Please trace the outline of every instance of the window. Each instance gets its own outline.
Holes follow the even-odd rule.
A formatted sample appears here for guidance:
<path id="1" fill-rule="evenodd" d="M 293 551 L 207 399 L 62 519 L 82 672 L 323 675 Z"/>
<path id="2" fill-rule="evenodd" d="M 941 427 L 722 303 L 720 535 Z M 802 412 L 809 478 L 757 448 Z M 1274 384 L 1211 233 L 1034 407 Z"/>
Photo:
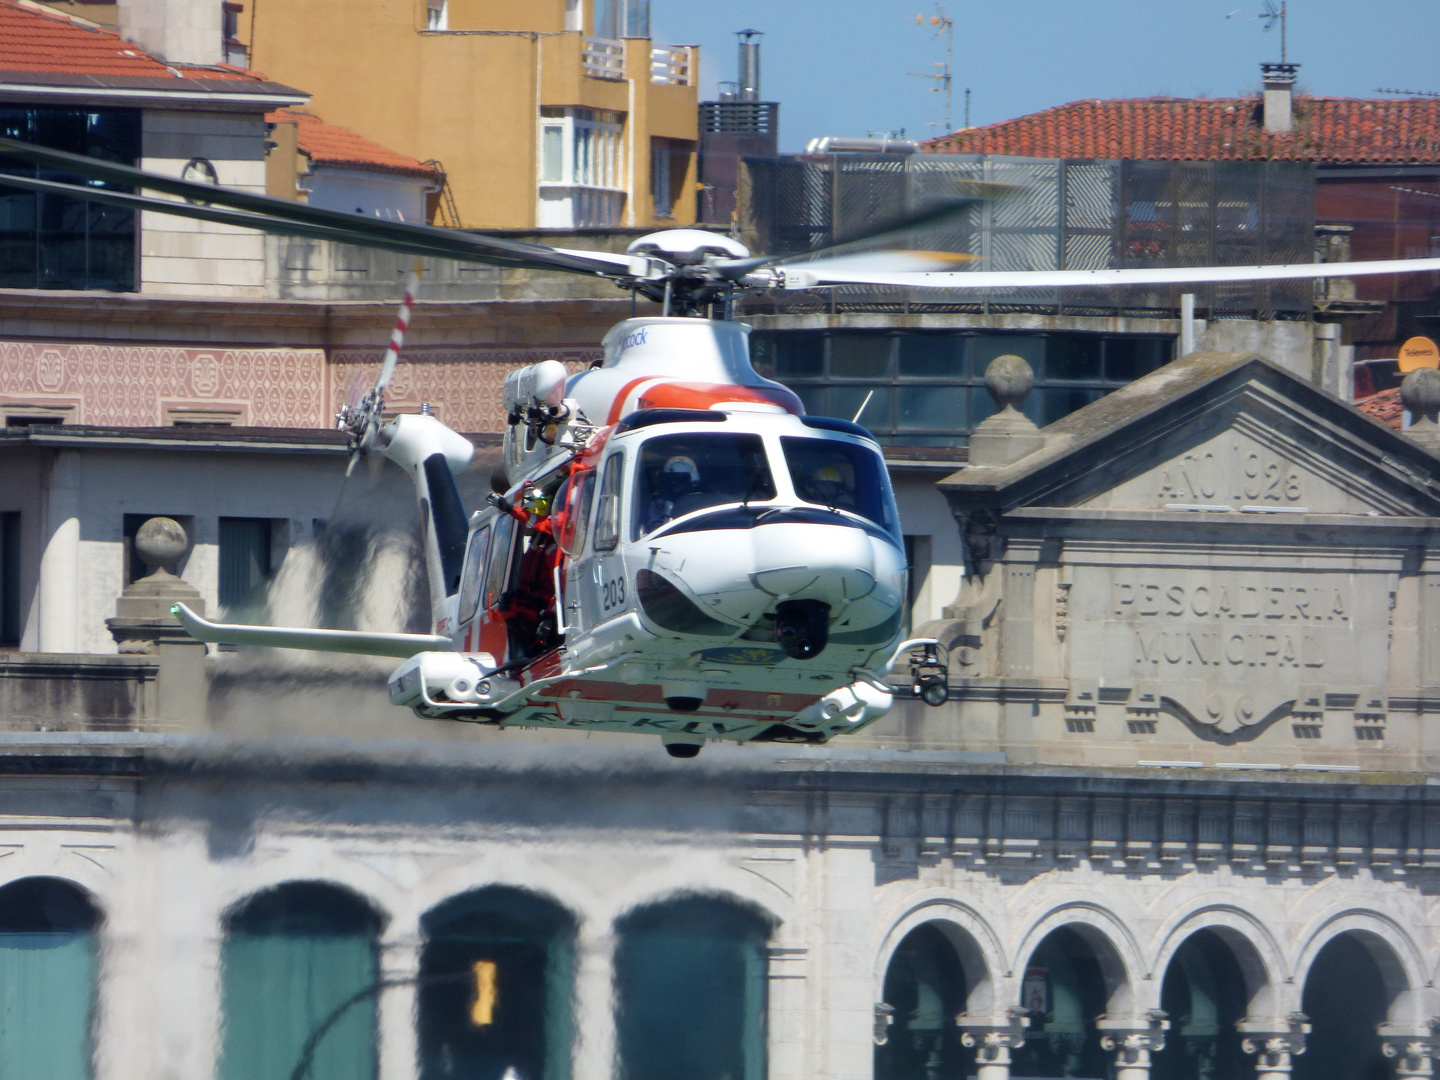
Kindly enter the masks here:
<path id="1" fill-rule="evenodd" d="M 219 602 L 231 615 L 241 612 L 255 614 L 263 611 L 266 603 L 268 586 L 273 576 L 272 553 L 272 520 L 263 518 L 243 518 L 221 517 L 219 521 Z"/>
<path id="2" fill-rule="evenodd" d="M 619 190 L 626 186 L 623 145 L 624 113 L 584 108 L 547 108 L 542 110 L 541 182 Z"/>
<path id="3" fill-rule="evenodd" d="M 806 502 L 846 511 L 866 518 L 893 534 L 898 533 L 898 521 L 882 457 L 878 452 L 863 445 L 837 440 L 782 436 L 781 443 L 796 495 Z"/>
<path id="4" fill-rule="evenodd" d="M 363 994 L 378 978 L 376 937 L 380 921 L 363 902 L 344 890 L 318 883 L 289 883 L 257 895 L 227 919 L 222 954 L 223 1043 L 217 1076 L 222 1080 L 252 1080 L 259 1077 L 288 1077 L 295 1071 L 308 1042 L 323 1023 L 334 1019 L 314 1045 L 308 1080 L 373 1080 L 376 1074 L 374 996 Z"/>
<path id="5" fill-rule="evenodd" d="M 595 26 L 597 36 L 611 39 L 632 38 L 651 38 L 650 0 L 597 0 L 595 7 Z"/>
<path id="6" fill-rule="evenodd" d="M 465 559 L 459 611 L 461 625 L 469 623 L 474 617 L 478 608 L 480 595 L 484 579 L 484 570 L 488 555 L 488 544 L 490 536 L 489 526 L 477 530 L 472 534 Z"/>
<path id="7" fill-rule="evenodd" d="M 598 500 L 596 504 L 596 527 L 594 545 L 595 551 L 612 551 L 617 546 L 620 532 L 620 517 L 623 485 L 624 455 L 617 452 L 605 464 Z"/>
<path id="8" fill-rule="evenodd" d="M 653 140 L 651 156 L 651 191 L 655 217 L 663 218 L 672 217 L 674 204 L 671 181 L 672 157 L 676 156 L 667 144 L 660 140 Z"/>
<path id="9" fill-rule="evenodd" d="M 543 182 L 560 183 L 564 178 L 564 127 L 557 124 L 547 124 L 543 126 L 542 173 L 541 178 Z"/>
<path id="10" fill-rule="evenodd" d="M 555 505 L 559 510 L 556 533 L 557 544 L 565 554 L 573 557 L 578 556 L 583 549 L 588 525 L 594 488 L 595 474 L 593 470 L 585 470 L 567 479 L 556 496 Z"/>
<path id="11" fill-rule="evenodd" d="M 490 551 L 485 577 L 484 606 L 487 610 L 497 606 L 501 594 L 508 584 L 508 572 L 515 530 L 515 520 L 507 515 L 498 518 L 495 524 L 494 541 Z"/>
<path id="12" fill-rule="evenodd" d="M 92 1025 L 95 997 L 97 911 L 78 888 L 53 878 L 27 878 L 0 888 L 0 1077 L 44 1077 L 48 1080 L 87 1080 L 92 1074 Z"/>
<path id="13" fill-rule="evenodd" d="M 425 915 L 421 921 L 424 943 L 421 955 L 418 1007 L 421 1077 L 425 1080 L 459 1077 L 495 1078 L 522 1077 L 526 1080 L 568 1080 L 571 1071 L 574 919 L 559 906 L 544 898 L 512 888 L 492 887 L 455 897 Z"/>
<path id="14" fill-rule="evenodd" d="M 765 1075 L 766 951 L 770 928 L 759 916 L 726 901 L 695 897 L 644 908 L 620 921 L 615 963 L 620 1074 L 630 1080 L 671 1080 L 678 1077 L 742 1080 L 762 1080 Z"/>
<path id="15" fill-rule="evenodd" d="M 136 287 L 136 221 L 133 211 L 59 196 L 43 195 L 0 186 L 0 288 L 134 291 Z M 77 110 L 0 106 L 0 136 L 126 164 L 135 164 L 140 152 L 140 112 L 136 110 Z M 0 155 L 0 168 L 16 173 L 69 182 L 99 184 L 86 178 L 43 170 L 31 163 Z"/>
<path id="16" fill-rule="evenodd" d="M 776 331 L 752 334 L 752 358 L 757 371 L 787 384 L 799 395 L 808 412 L 859 421 L 883 443 L 916 446 L 964 446 L 972 429 L 998 408 L 982 384 L 986 366 L 999 355 L 1018 354 L 1028 361 L 1036 375 L 1035 387 L 1024 406 L 1026 414 L 1043 427 L 1171 360 L 1174 339 L 1155 336 L 1064 333 L 1025 334 L 959 331 L 879 332 L 847 331 Z"/>
<path id="17" fill-rule="evenodd" d="M 637 540 L 677 517 L 717 505 L 748 502 L 765 502 L 775 498 L 775 488 L 761 439 L 758 435 L 700 432 L 655 436 L 643 444 L 637 469 L 634 500 L 634 535 Z"/>
<path id="18" fill-rule="evenodd" d="M 18 647 L 21 635 L 20 574 L 21 562 L 20 517 L 18 512 L 0 513 L 0 646 Z"/>
<path id="19" fill-rule="evenodd" d="M 448 30 L 448 5 L 446 0 L 427 0 L 427 29 L 434 31 L 441 31 Z"/>

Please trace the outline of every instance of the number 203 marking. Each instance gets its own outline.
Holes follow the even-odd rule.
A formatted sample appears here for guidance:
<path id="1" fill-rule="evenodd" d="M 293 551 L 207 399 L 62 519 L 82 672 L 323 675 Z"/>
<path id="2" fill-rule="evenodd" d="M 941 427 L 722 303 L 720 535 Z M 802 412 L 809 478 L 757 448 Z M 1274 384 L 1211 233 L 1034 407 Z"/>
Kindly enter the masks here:
<path id="1" fill-rule="evenodd" d="M 607 611 L 624 606 L 626 599 L 625 577 L 619 577 L 604 582 L 602 586 L 602 601 L 603 609 Z"/>

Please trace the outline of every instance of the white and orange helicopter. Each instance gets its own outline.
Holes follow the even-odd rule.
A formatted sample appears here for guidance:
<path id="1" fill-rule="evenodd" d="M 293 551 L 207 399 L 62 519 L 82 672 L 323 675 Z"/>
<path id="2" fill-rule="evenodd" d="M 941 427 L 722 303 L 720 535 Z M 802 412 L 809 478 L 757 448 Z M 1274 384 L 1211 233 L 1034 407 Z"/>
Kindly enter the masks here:
<path id="1" fill-rule="evenodd" d="M 728 318 L 733 299 L 747 293 L 863 284 L 952 289 L 1125 285 L 1295 279 L 1440 270 L 1440 258 L 1278 266 L 1015 272 L 952 269 L 964 256 L 914 252 L 814 253 L 792 259 L 757 257 L 731 238 L 700 230 L 672 229 L 641 237 L 623 254 L 568 250 L 472 233 L 347 215 L 0 139 L 0 152 L 92 180 L 85 186 L 0 173 L 0 184 L 281 233 L 457 260 L 598 275 L 661 304 L 662 316 L 625 319 L 606 334 L 600 363 L 573 376 L 556 360 L 512 371 L 504 386 L 503 475 L 485 507 L 467 513 L 455 481 L 473 459 L 473 444 L 428 413 L 383 417 L 385 391 L 395 369 L 419 276 L 413 276 L 375 387 L 337 417 L 350 436 L 352 459 L 379 452 L 411 474 L 420 507 L 434 631 L 428 635 L 214 623 L 177 604 L 174 614 L 202 642 L 404 657 L 389 679 L 390 700 L 425 717 L 498 725 L 654 733 L 674 757 L 694 757 L 706 741 L 824 743 L 884 717 L 898 693 L 940 706 L 948 697 L 947 661 L 934 639 L 902 637 L 907 568 L 898 516 L 879 444 L 857 422 L 806 415 L 796 395 L 751 367 L 747 325 Z M 96 182 L 180 197 L 172 201 L 96 186 Z M 902 685 L 890 672 L 908 652 Z"/>

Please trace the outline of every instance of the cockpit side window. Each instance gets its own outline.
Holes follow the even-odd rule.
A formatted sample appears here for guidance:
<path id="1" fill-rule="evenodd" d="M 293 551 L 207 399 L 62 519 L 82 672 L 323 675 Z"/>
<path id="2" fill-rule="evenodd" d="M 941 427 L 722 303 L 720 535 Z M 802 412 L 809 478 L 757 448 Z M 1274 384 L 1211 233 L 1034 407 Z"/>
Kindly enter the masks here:
<path id="1" fill-rule="evenodd" d="M 500 594 L 506 589 L 507 567 L 509 562 L 515 523 L 514 519 L 508 516 L 502 516 L 496 520 L 494 540 L 490 552 L 487 571 L 485 575 L 484 605 L 487 610 L 498 606 Z"/>
<path id="2" fill-rule="evenodd" d="M 716 505 L 771 501 L 777 493 L 760 436 L 753 434 L 704 432 L 655 436 L 643 444 L 636 473 L 634 503 L 634 535 L 637 540 L 677 517 Z"/>
<path id="3" fill-rule="evenodd" d="M 893 535 L 899 535 L 898 518 L 883 460 L 878 451 L 857 443 L 838 440 L 782 436 L 780 440 L 796 495 L 807 502 L 845 511 L 867 518 Z"/>
<path id="4" fill-rule="evenodd" d="M 598 551 L 612 551 L 618 545 L 620 534 L 620 516 L 623 487 L 624 455 L 617 452 L 606 462 L 596 503 L 594 549 Z"/>
<path id="5" fill-rule="evenodd" d="M 488 525 L 475 531 L 471 536 L 464 562 L 464 573 L 460 597 L 460 625 L 468 624 L 474 617 L 478 608 L 481 589 L 484 581 L 489 542 L 491 531 Z"/>
<path id="6" fill-rule="evenodd" d="M 583 548 L 588 524 L 594 487 L 595 475 L 594 470 L 587 470 L 573 475 L 565 481 L 555 500 L 558 522 L 556 533 L 557 544 L 565 554 L 573 558 L 579 555 Z"/>

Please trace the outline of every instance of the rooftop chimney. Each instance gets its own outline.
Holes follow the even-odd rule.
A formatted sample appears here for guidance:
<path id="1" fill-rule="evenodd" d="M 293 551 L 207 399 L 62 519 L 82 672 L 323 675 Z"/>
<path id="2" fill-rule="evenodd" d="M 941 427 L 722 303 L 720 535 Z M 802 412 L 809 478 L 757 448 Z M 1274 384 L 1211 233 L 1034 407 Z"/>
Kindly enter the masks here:
<path id="1" fill-rule="evenodd" d="M 757 39 L 763 33 L 752 28 L 737 32 L 739 47 L 738 81 L 739 100 L 749 102 L 757 102 L 761 101 L 760 88 L 760 44 Z"/>
<path id="2" fill-rule="evenodd" d="M 1289 63 L 1262 63 L 1262 73 L 1264 90 L 1263 111 L 1263 125 L 1266 132 L 1288 133 L 1293 130 L 1292 95 L 1299 64 Z"/>

